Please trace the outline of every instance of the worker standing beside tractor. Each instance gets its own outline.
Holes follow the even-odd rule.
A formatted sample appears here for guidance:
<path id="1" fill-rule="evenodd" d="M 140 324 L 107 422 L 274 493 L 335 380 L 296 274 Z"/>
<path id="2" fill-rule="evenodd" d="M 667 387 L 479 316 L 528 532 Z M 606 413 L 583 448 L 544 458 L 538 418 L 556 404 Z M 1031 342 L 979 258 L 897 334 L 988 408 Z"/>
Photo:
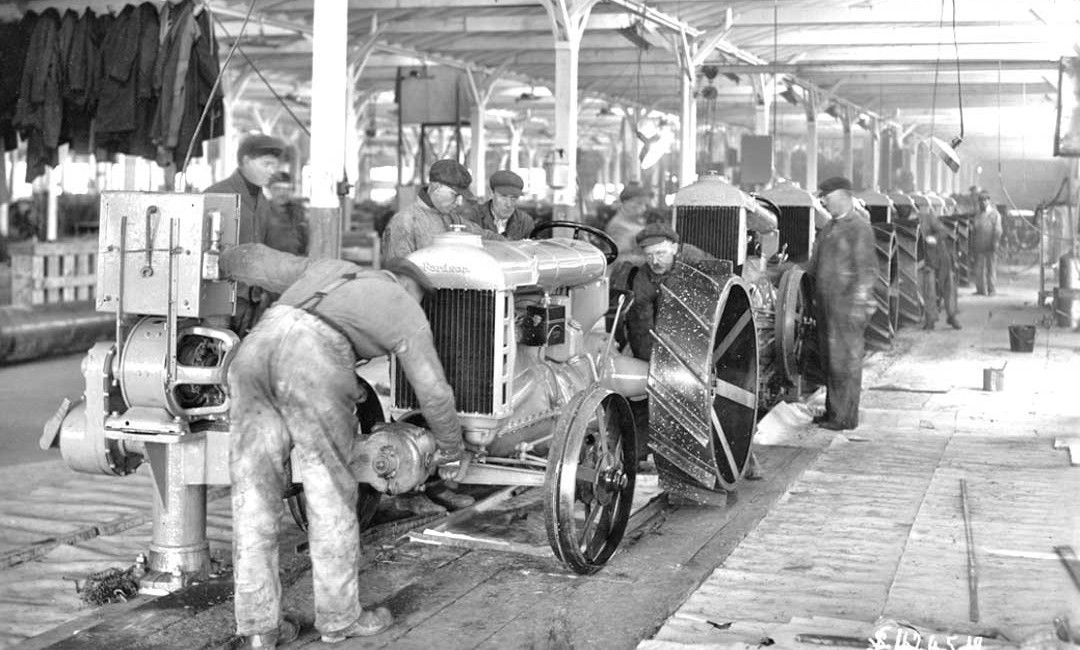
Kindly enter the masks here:
<path id="1" fill-rule="evenodd" d="M 826 406 L 824 414 L 814 418 L 814 422 L 823 428 L 838 430 L 857 428 L 864 346 L 864 333 L 869 317 L 877 307 L 872 294 L 877 274 L 874 233 L 869 223 L 855 211 L 851 180 L 835 176 L 819 184 L 818 194 L 832 218 L 817 238 L 808 270 L 816 279 L 814 301 L 817 314 L 820 352 L 826 366 Z"/>
<path id="2" fill-rule="evenodd" d="M 393 260 L 384 271 L 362 271 L 349 261 L 313 260 L 278 252 L 259 244 L 231 247 L 221 255 L 222 276 L 283 293 L 277 305 L 270 309 L 241 344 L 229 369 L 228 382 L 233 404 L 231 411 L 230 468 L 234 525 L 235 607 L 238 634 L 247 637 L 247 647 L 273 647 L 296 638 L 296 626 L 281 618 L 277 536 L 286 481 L 285 464 L 294 448 L 303 463 L 315 597 L 316 625 L 325 643 L 381 633 L 393 623 L 388 609 L 362 610 L 358 592 L 359 530 L 355 512 L 358 484 L 350 464 L 358 423 L 354 408 L 362 393 L 354 369 L 357 360 L 394 353 L 415 392 L 437 448 L 434 466 L 460 460 L 464 447 L 454 397 L 436 353 L 429 324 L 418 302 L 430 285 L 421 270 L 407 260 Z"/>

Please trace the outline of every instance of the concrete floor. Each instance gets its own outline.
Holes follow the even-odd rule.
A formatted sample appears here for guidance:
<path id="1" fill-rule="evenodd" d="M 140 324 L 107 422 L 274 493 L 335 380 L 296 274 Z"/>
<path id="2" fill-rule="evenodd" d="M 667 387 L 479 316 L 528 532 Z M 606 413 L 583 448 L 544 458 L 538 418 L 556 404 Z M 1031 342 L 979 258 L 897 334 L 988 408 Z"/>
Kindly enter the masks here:
<path id="1" fill-rule="evenodd" d="M 1080 621 L 1080 595 L 1050 551 L 1060 543 L 1080 549 L 1080 468 L 1069 468 L 1067 452 L 1052 449 L 1054 437 L 1080 433 L 1080 403 L 1075 398 L 1075 373 L 1080 364 L 1080 334 L 1040 326 L 1035 353 L 1009 352 L 1007 325 L 1040 322 L 1048 312 L 1035 306 L 1035 273 L 1003 268 L 999 297 L 961 296 L 963 331 L 902 329 L 891 351 L 869 355 L 864 377 L 863 426 L 841 436 L 809 425 L 809 410 L 799 405 L 778 410 L 764 421 L 758 440 L 771 475 L 744 488 L 736 505 L 727 509 L 670 508 L 652 526 L 627 541 L 605 569 L 589 579 L 572 576 L 551 559 L 383 541 L 370 549 L 362 577 L 364 603 L 387 602 L 399 616 L 399 626 L 381 638 L 351 641 L 337 647 L 612 647 L 679 648 L 756 647 L 760 637 L 747 636 L 748 626 L 778 641 L 775 647 L 797 647 L 794 632 L 826 631 L 865 641 L 882 618 L 902 618 L 921 628 L 989 634 L 992 627 L 1014 640 L 1036 636 L 1060 613 Z M 144 525 L 84 542 L 59 546 L 34 561 L 0 571 L 0 648 L 22 642 L 25 647 L 228 647 L 233 645 L 228 584 L 216 584 L 217 595 L 198 606 L 169 599 L 85 610 L 61 576 L 113 566 L 146 546 L 148 528 Z M 145 512 L 146 476 L 117 479 L 75 476 L 55 459 L 5 468 L 2 483 L 5 548 L 16 548 L 58 532 L 11 518 L 70 491 L 83 506 L 63 518 L 111 521 Z M 957 480 L 968 478 L 977 555 L 984 567 L 980 624 L 968 621 L 964 533 L 957 533 Z M 10 386 L 34 385 L 45 418 L 69 387 L 60 380 L 77 358 L 3 368 Z M 31 454 L 40 431 L 18 390 L 0 394 L 0 413 L 24 410 L 29 423 L 3 432 L 16 453 Z M 286 606 L 311 621 L 310 574 L 300 562 L 286 591 Z M 212 503 L 211 545 L 227 557 L 229 525 L 226 499 Z M 982 369 L 1006 363 L 1004 392 L 982 392 Z M 297 646 L 320 645 L 309 627 Z"/>

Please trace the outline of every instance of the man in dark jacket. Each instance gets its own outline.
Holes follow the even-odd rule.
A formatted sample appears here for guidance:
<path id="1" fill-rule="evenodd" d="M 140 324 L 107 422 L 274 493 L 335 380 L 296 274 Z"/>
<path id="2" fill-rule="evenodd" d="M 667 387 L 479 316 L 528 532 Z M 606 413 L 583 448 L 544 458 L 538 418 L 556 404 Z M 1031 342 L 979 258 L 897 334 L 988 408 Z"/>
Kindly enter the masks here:
<path id="1" fill-rule="evenodd" d="M 919 230 L 924 246 L 924 264 L 920 271 L 920 287 L 924 300 L 924 329 L 932 331 L 938 319 L 940 301 L 945 310 L 948 324 L 955 329 L 962 329 L 957 317 L 958 311 L 958 297 L 954 258 L 949 230 L 934 212 L 933 208 L 925 197 L 916 197 L 919 222 Z"/>
<path id="2" fill-rule="evenodd" d="M 351 637 L 376 635 L 391 626 L 393 616 L 385 607 L 365 611 L 360 604 L 358 584 L 359 532 L 355 510 L 358 485 L 349 463 L 358 423 L 354 408 L 361 395 L 354 369 L 357 361 L 394 353 L 413 388 L 438 449 L 432 464 L 441 465 L 462 458 L 464 446 L 453 394 L 435 351 L 431 330 L 419 301 L 430 284 L 419 268 L 405 260 L 394 260 L 384 271 L 365 271 L 344 260 L 316 260 L 285 254 L 256 243 L 226 249 L 220 260 L 221 275 L 283 294 L 239 346 L 228 372 L 231 407 L 230 471 L 234 533 L 235 607 L 238 634 L 246 637 L 246 648 L 273 647 L 296 639 L 296 626 L 281 618 L 278 535 L 286 479 L 285 464 L 294 449 L 303 462 L 303 482 L 311 524 L 308 532 L 314 584 L 315 625 L 325 642 L 336 643 Z"/>
<path id="3" fill-rule="evenodd" d="M 474 220 L 485 229 L 505 236 L 507 240 L 519 240 L 528 238 L 533 230 L 534 222 L 531 216 L 517 208 L 517 202 L 523 193 L 524 185 L 523 179 L 515 173 L 507 170 L 500 170 L 493 173 L 488 183 L 492 193 L 489 201 L 479 206 Z"/>
<path id="4" fill-rule="evenodd" d="M 278 171 L 271 176 L 268 186 L 270 197 L 270 219 L 267 229 L 267 245 L 277 250 L 299 255 L 306 255 L 308 241 L 305 203 L 293 196 L 293 178 L 288 172 Z"/>
<path id="5" fill-rule="evenodd" d="M 272 245 L 268 237 L 268 227 L 272 219 L 270 204 L 263 194 L 263 189 L 276 171 L 285 146 L 281 140 L 267 135 L 258 134 L 246 137 L 239 145 L 237 153 L 238 168 L 229 177 L 208 187 L 206 193 L 238 194 L 241 201 L 238 244 L 257 243 Z M 248 332 L 260 315 L 261 291 L 238 282 L 236 309 L 229 328 L 241 336 Z"/>
<path id="6" fill-rule="evenodd" d="M 847 178 L 835 177 L 821 182 L 818 194 L 832 218 L 817 237 L 808 270 L 815 278 L 815 307 L 821 357 L 826 363 L 826 412 L 813 420 L 821 426 L 833 430 L 853 429 L 857 427 L 860 396 L 865 327 L 876 306 L 872 292 L 878 270 L 872 226 L 855 209 L 851 183 Z"/>

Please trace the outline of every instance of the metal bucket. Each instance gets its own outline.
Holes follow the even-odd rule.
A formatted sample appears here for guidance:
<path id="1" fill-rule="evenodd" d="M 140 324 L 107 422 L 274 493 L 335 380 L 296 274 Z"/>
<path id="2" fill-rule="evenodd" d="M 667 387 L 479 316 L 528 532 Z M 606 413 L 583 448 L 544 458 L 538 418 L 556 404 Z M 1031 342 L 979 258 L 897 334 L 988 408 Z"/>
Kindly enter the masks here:
<path id="1" fill-rule="evenodd" d="M 1002 368 L 983 368 L 983 391 L 998 392 L 1003 391 L 1004 385 L 1004 367 Z"/>
<path id="2" fill-rule="evenodd" d="M 1036 330 L 1035 325 L 1014 325 L 1008 327 L 1011 352 L 1033 352 Z"/>

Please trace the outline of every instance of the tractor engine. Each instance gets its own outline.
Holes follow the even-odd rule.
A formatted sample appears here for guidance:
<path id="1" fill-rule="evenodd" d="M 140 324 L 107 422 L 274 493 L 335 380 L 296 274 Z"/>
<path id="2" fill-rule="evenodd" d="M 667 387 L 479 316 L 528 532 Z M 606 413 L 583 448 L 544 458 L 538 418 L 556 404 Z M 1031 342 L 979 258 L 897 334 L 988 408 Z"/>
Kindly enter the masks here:
<path id="1" fill-rule="evenodd" d="M 610 373 L 599 367 L 605 336 L 592 331 L 607 312 L 609 296 L 605 256 L 588 242 L 563 238 L 505 242 L 483 241 L 476 235 L 453 231 L 437 236 L 432 246 L 413 252 L 408 258 L 423 269 L 437 289 L 423 301 L 446 377 L 454 391 L 467 446 L 481 456 L 518 457 L 546 449 L 552 423 L 568 400 L 602 375 L 616 375 L 623 383 L 619 390 L 626 396 L 645 395 L 645 363 L 627 358 L 617 360 L 620 372 Z M 404 374 L 392 359 L 392 412 L 396 419 L 407 419 L 419 407 L 416 397 Z"/>

